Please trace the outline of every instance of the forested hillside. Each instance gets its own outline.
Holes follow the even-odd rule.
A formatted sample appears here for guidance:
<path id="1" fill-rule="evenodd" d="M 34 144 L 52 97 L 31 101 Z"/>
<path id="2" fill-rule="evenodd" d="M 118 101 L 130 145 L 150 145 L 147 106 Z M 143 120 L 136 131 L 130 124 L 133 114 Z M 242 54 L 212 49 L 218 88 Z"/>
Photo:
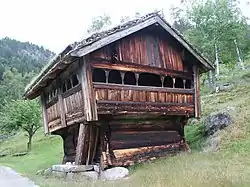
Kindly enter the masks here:
<path id="1" fill-rule="evenodd" d="M 40 71 L 40 70 L 55 54 L 48 50 L 33 44 L 26 42 L 20 42 L 16 40 L 12 39 L 6 37 L 0 40 L 0 101 L 1 107 L 5 103 L 11 100 L 20 99 L 23 93 L 24 89 L 26 85 L 35 74 Z"/>
<path id="2" fill-rule="evenodd" d="M 16 40 L 7 37 L 0 40 L 0 77 L 2 77 L 3 73 L 4 72 L 6 68 L 13 68 L 17 69 L 20 73 L 25 73 L 33 71 L 39 71 L 49 59 L 55 55 L 54 53 L 48 50 L 33 44 L 26 42 L 20 42 Z"/>

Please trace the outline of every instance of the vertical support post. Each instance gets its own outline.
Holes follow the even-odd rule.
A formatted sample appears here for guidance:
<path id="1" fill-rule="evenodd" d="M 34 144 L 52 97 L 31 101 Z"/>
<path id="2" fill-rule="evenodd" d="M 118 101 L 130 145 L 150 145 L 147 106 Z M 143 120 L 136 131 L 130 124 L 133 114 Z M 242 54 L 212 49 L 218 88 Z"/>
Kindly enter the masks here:
<path id="1" fill-rule="evenodd" d="M 106 82 L 104 83 L 108 83 L 109 71 L 110 70 L 105 70 Z"/>
<path id="2" fill-rule="evenodd" d="M 161 82 L 163 88 L 164 86 L 164 78 L 166 77 L 162 76 L 161 77 Z"/>
<path id="3" fill-rule="evenodd" d="M 199 71 L 197 67 L 195 66 L 193 66 L 193 70 L 194 82 L 194 97 L 195 113 L 195 117 L 198 118 L 200 117 L 200 86 L 199 75 Z"/>
<path id="4" fill-rule="evenodd" d="M 125 72 L 121 72 L 123 71 L 119 72 L 121 73 L 122 83 L 124 86 L 124 82 Z"/>
<path id="5" fill-rule="evenodd" d="M 138 86 L 139 74 L 137 73 L 135 73 L 136 83 L 137 87 Z"/>
<path id="6" fill-rule="evenodd" d="M 186 89 L 186 81 L 187 80 L 183 79 L 183 88 Z"/>
<path id="7" fill-rule="evenodd" d="M 82 164 L 83 154 L 85 139 L 86 125 L 82 123 L 81 122 L 79 129 L 78 138 L 76 150 L 75 164 L 77 165 L 81 165 Z"/>
<path id="8" fill-rule="evenodd" d="M 66 127 L 67 126 L 66 122 L 66 118 L 65 109 L 62 96 L 62 89 L 61 82 L 58 78 L 57 82 L 58 94 L 58 102 L 60 111 L 60 115 L 61 123 L 62 127 Z"/>
<path id="9" fill-rule="evenodd" d="M 45 96 L 44 91 L 41 95 L 41 102 L 43 114 L 44 131 L 45 135 L 49 134 L 48 120 L 48 116 L 47 111 L 45 104 L 46 100 L 45 102 Z"/>
<path id="10" fill-rule="evenodd" d="M 87 61 L 87 57 L 82 57 L 81 59 L 80 57 L 81 70 L 80 74 L 81 80 L 82 89 L 84 104 L 84 110 L 85 120 L 88 121 L 96 121 L 98 120 L 97 107 L 95 96 L 92 84 L 92 80 L 91 76 L 92 76 L 91 72 L 91 68 L 88 59 Z"/>
<path id="11" fill-rule="evenodd" d="M 176 78 L 173 78 L 173 88 L 175 88 L 175 84 Z"/>

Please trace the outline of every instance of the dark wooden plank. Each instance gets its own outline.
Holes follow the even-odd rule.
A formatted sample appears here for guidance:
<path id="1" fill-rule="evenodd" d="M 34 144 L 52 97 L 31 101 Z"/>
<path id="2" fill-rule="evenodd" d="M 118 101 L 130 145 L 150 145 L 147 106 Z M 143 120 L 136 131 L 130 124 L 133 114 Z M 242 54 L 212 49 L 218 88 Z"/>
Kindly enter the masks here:
<path id="1" fill-rule="evenodd" d="M 78 84 L 78 85 L 74 87 L 69 90 L 65 91 L 67 92 L 62 93 L 62 97 L 65 98 L 70 96 L 74 94 L 75 93 L 80 91 L 82 87 L 81 84 Z"/>
<path id="2" fill-rule="evenodd" d="M 92 65 L 94 68 L 113 69 L 121 71 L 130 71 L 139 73 L 146 72 L 151 73 L 164 75 L 168 76 L 177 77 L 188 79 L 192 79 L 192 75 L 190 72 L 186 72 L 178 71 L 171 69 L 165 69 L 156 67 L 152 67 L 147 65 L 141 65 L 129 62 L 123 61 L 119 61 L 115 63 L 112 63 L 112 62 L 105 59 L 91 59 Z"/>
<path id="3" fill-rule="evenodd" d="M 110 144 L 111 144 L 113 149 L 123 149 L 134 148 L 152 146 L 166 145 L 166 144 L 179 142 L 181 140 L 180 136 L 177 132 L 173 131 L 169 131 L 143 132 L 138 131 L 140 132 L 125 133 L 121 132 L 113 132 L 111 136 Z"/>
<path id="4" fill-rule="evenodd" d="M 179 103 L 181 104 L 175 103 L 166 103 L 146 102 L 129 102 L 109 101 L 97 101 L 98 107 L 98 113 L 101 114 L 111 114 L 115 115 L 124 114 L 130 114 L 137 113 L 137 115 L 141 115 L 144 113 L 150 113 L 155 114 L 160 113 L 163 115 L 176 115 L 193 116 L 194 110 L 194 106 L 193 104 L 185 103 Z"/>

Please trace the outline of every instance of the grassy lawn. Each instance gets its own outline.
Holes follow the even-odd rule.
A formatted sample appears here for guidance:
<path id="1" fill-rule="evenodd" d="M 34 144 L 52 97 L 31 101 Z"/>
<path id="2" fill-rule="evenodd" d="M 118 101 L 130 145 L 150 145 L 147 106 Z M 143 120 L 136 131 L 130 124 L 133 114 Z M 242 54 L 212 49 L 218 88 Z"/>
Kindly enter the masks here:
<path id="1" fill-rule="evenodd" d="M 215 111 L 224 109 L 229 107 L 233 109 L 233 124 L 225 130 L 218 133 L 221 139 L 220 151 L 214 153 L 210 152 L 208 153 L 198 152 L 203 144 L 202 125 L 192 126 L 187 126 L 186 131 L 187 139 L 194 151 L 190 154 L 182 154 L 177 156 L 160 159 L 156 161 L 134 166 L 130 168 L 131 174 L 128 179 L 116 182 L 88 181 L 80 183 L 76 181 L 72 182 L 68 182 L 52 178 L 44 178 L 35 175 L 35 171 L 49 167 L 53 164 L 60 163 L 62 158 L 62 142 L 60 138 L 56 136 L 52 136 L 44 137 L 42 131 L 38 132 L 34 139 L 33 148 L 32 152 L 26 156 L 18 157 L 6 157 L 0 158 L 0 165 L 4 165 L 9 166 L 21 173 L 27 175 L 42 187 L 74 187 L 89 186 L 93 187 L 98 186 L 117 186 L 121 187 L 130 186 L 132 187 L 137 186 L 146 187 L 150 186 L 157 187 L 163 186 L 176 187 L 181 187 L 185 186 L 190 187 L 206 186 L 211 187 L 233 187 L 250 186 L 250 100 L 250 84 L 237 85 L 231 92 L 223 92 L 216 94 L 207 95 L 202 97 L 202 105 L 203 117 Z M 12 139 L 4 144 L 0 144 L 0 151 L 7 150 L 10 152 L 21 152 L 25 150 L 27 138 L 22 134 L 18 134 Z M 245 76 L 248 79 L 249 72 L 240 75 L 241 77 Z"/>

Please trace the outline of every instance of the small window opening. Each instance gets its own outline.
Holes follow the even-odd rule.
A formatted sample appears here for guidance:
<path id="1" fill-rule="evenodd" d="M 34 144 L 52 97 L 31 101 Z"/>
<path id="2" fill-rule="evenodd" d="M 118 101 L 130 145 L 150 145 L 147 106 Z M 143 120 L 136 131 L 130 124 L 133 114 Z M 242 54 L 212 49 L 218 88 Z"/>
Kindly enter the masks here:
<path id="1" fill-rule="evenodd" d="M 116 70 L 113 70 L 109 72 L 108 83 L 121 84 L 122 84 L 122 80 L 120 72 Z"/>
<path id="2" fill-rule="evenodd" d="M 68 90 L 72 88 L 72 85 L 70 80 L 68 78 L 66 81 L 66 89 Z"/>
<path id="3" fill-rule="evenodd" d="M 142 86 L 146 86 L 161 87 L 162 85 L 160 76 L 158 75 L 153 74 L 149 73 L 141 73 L 139 76 L 138 85 Z"/>
<path id="4" fill-rule="evenodd" d="M 100 69 L 94 69 L 93 73 L 92 74 L 92 81 L 95 82 L 101 82 L 105 83 L 106 81 L 106 75 L 104 70 Z"/>
<path id="5" fill-rule="evenodd" d="M 111 59 L 112 63 L 114 63 L 118 61 L 118 54 L 116 45 L 112 45 L 110 46 L 111 54 Z"/>
<path id="6" fill-rule="evenodd" d="M 175 81 L 175 88 L 184 88 L 183 80 L 180 78 L 176 78 Z"/>
<path id="7" fill-rule="evenodd" d="M 191 89 L 192 86 L 190 85 L 192 84 L 191 80 L 187 79 L 185 83 L 185 88 L 187 89 Z"/>
<path id="8" fill-rule="evenodd" d="M 79 83 L 77 76 L 78 75 L 73 75 L 72 78 L 72 83 L 73 87 L 77 86 Z"/>
<path id="9" fill-rule="evenodd" d="M 173 81 L 172 77 L 168 76 L 167 75 L 164 79 L 164 87 L 174 88 L 173 87 Z"/>
<path id="10" fill-rule="evenodd" d="M 124 84 L 129 85 L 136 85 L 136 81 L 135 74 L 132 72 L 126 72 L 124 78 Z"/>

